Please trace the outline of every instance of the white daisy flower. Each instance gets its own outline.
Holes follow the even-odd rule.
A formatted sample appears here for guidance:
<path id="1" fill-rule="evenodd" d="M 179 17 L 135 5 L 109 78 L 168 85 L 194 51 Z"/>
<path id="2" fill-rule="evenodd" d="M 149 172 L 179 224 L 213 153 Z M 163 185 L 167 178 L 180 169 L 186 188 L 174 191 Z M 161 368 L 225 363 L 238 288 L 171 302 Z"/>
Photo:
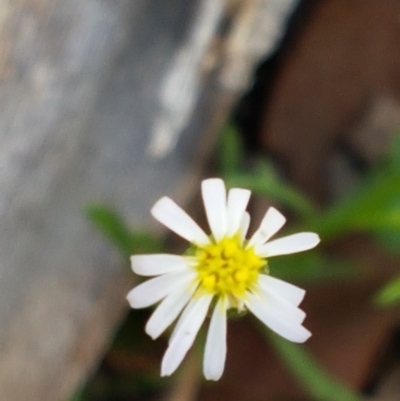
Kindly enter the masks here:
<path id="1" fill-rule="evenodd" d="M 305 296 L 305 290 L 268 275 L 268 258 L 308 250 L 316 246 L 320 240 L 317 234 L 304 232 L 269 241 L 281 229 L 287 219 L 273 207 L 269 208 L 259 227 L 249 240 L 245 240 L 250 220 L 246 209 L 250 196 L 250 190 L 238 188 L 231 189 L 227 196 L 224 181 L 215 178 L 202 181 L 202 195 L 211 235 L 207 235 L 181 208 L 168 197 L 161 198 L 151 210 L 153 216 L 171 230 L 191 243 L 187 253 L 181 256 L 168 254 L 136 255 L 131 257 L 133 271 L 138 275 L 155 277 L 139 285 L 128 294 L 127 298 L 132 308 L 144 308 L 161 301 L 147 323 L 145 330 L 155 340 L 179 317 L 171 336 L 168 347 L 162 361 L 161 376 L 169 376 L 176 370 L 192 345 L 211 307 L 211 318 L 205 346 L 203 369 L 206 379 L 218 380 L 223 373 L 226 355 L 227 310 L 249 311 L 272 330 L 288 340 L 299 343 L 306 341 L 312 335 L 302 324 L 306 315 L 298 306 Z"/>

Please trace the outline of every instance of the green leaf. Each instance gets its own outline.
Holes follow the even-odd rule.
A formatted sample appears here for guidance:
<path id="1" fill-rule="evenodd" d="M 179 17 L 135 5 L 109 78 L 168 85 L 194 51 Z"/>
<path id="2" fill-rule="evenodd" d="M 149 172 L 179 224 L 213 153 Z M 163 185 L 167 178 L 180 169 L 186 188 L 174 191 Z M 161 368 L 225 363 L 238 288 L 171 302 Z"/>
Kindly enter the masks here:
<path id="1" fill-rule="evenodd" d="M 400 252 L 400 231 L 399 229 L 395 230 L 391 230 L 387 229 L 388 230 L 383 230 L 379 231 L 375 234 L 375 238 L 379 241 L 386 250 L 394 254 L 399 254 Z"/>
<path id="2" fill-rule="evenodd" d="M 239 167 L 242 160 L 242 150 L 243 146 L 238 130 L 233 124 L 229 123 L 222 128 L 219 140 L 218 152 L 220 168 L 223 176 L 226 176 L 234 173 L 239 170 Z"/>
<path id="3" fill-rule="evenodd" d="M 394 305 L 395 304 L 400 304 L 400 275 L 398 277 L 392 280 L 379 290 L 376 296 L 375 295 L 374 301 L 377 305 L 385 307 Z"/>
<path id="4" fill-rule="evenodd" d="M 262 327 L 263 332 L 273 346 L 288 368 L 304 387 L 307 391 L 315 400 L 322 401 L 361 401 L 361 397 L 343 384 L 335 379 L 317 363 L 311 355 L 301 346 L 289 342 L 281 338 L 263 326 Z"/>
<path id="5" fill-rule="evenodd" d="M 273 167 L 272 163 L 263 159 L 259 159 L 254 171 L 248 172 L 244 171 L 241 167 L 243 160 L 243 145 L 237 128 L 231 124 L 227 124 L 222 129 L 219 141 L 219 162 L 222 174 L 230 187 L 238 186 L 248 188 L 257 194 L 268 197 L 294 210 L 304 216 L 308 216 L 314 212 L 314 207 L 309 199 L 289 185 L 284 182 L 278 175 Z"/>
<path id="6" fill-rule="evenodd" d="M 319 232 L 325 240 L 340 236 L 351 231 L 378 233 L 382 240 L 390 244 L 393 242 L 389 236 L 395 231 L 400 231 L 400 151 L 400 136 L 397 135 L 389 148 L 389 152 L 384 161 L 367 175 L 359 187 L 345 199 L 336 204 L 329 210 L 317 216 L 313 221 L 313 229 Z"/>
<path id="7" fill-rule="evenodd" d="M 397 133 L 389 148 L 389 153 L 387 158 L 388 160 L 388 168 L 392 171 L 400 172 L 400 133 Z"/>
<path id="8" fill-rule="evenodd" d="M 269 267 L 271 272 L 274 276 L 288 281 L 306 283 L 304 282 L 343 281 L 348 281 L 357 279 L 362 271 L 358 265 L 349 260 L 326 256 L 318 250 L 314 250 L 307 252 L 288 255 L 283 255 L 278 258 L 269 259 Z"/>
<path id="9" fill-rule="evenodd" d="M 156 252 L 161 249 L 161 243 L 154 237 L 144 232 L 136 231 L 131 230 L 117 212 L 103 205 L 89 205 L 85 211 L 88 218 L 107 239 L 115 245 L 124 257 L 128 257 L 133 254 L 138 253 L 147 253 Z"/>
<path id="10" fill-rule="evenodd" d="M 81 387 L 77 389 L 74 394 L 69 400 L 70 401 L 85 401 L 86 399 L 84 388 L 85 387 Z"/>
<path id="11" fill-rule="evenodd" d="M 388 204 L 387 208 L 379 218 L 380 228 L 379 226 L 374 234 L 378 241 L 389 251 L 396 254 L 400 253 L 400 195 L 398 199 L 397 197 L 391 204 Z"/>
<path id="12" fill-rule="evenodd" d="M 378 172 L 366 178 L 363 184 L 352 194 L 347 199 L 340 202 L 327 211 L 315 216 L 309 223 L 312 229 L 320 234 L 325 240 L 335 238 L 351 231 L 366 232 L 370 232 L 387 229 L 400 228 L 400 215 L 397 210 L 390 207 L 396 199 L 398 200 L 400 196 L 400 174 L 392 172 Z"/>
<path id="13" fill-rule="evenodd" d="M 258 195 L 265 196 L 293 210 L 302 217 L 308 219 L 311 215 L 315 214 L 315 209 L 311 201 L 298 190 L 284 182 L 284 181 L 275 171 L 271 162 L 264 160 L 260 160 L 253 173 L 239 173 L 233 174 L 227 177 L 227 184 L 231 187 L 236 186 L 248 188 Z"/>

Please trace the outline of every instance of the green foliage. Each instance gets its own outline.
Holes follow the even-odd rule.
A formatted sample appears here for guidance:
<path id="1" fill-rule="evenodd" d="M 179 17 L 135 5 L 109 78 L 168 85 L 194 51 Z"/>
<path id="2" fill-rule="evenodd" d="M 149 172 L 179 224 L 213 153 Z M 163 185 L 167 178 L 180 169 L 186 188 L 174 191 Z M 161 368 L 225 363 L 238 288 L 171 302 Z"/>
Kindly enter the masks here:
<path id="1" fill-rule="evenodd" d="M 306 218 L 312 215 L 316 211 L 310 200 L 294 188 L 286 184 L 278 175 L 274 169 L 272 163 L 265 160 L 259 160 L 256 165 L 253 171 L 249 173 L 238 173 L 226 176 L 226 181 L 229 187 L 244 187 L 250 189 L 254 194 L 262 196 L 267 196 L 274 201 L 296 212 L 300 216 Z"/>
<path id="2" fill-rule="evenodd" d="M 400 252 L 400 136 L 394 143 L 389 154 L 380 166 L 367 175 L 359 187 L 342 200 L 326 210 L 320 212 L 308 197 L 286 182 L 277 172 L 272 163 L 264 158 L 258 158 L 255 163 L 246 166 L 242 143 L 235 127 L 227 124 L 223 129 L 219 145 L 219 160 L 222 174 L 228 186 L 244 187 L 261 196 L 265 196 L 293 212 L 298 216 L 299 224 L 296 231 L 316 231 L 322 238 L 324 244 L 352 232 L 362 232 L 372 234 L 390 250 Z M 304 348 L 285 341 L 273 334 L 263 326 L 263 331 L 289 369 L 314 399 L 320 401 L 357 401 L 361 399 L 358 395 L 331 377 L 311 356 Z M 270 260 L 270 268 L 274 275 L 290 281 L 307 281 L 358 278 L 359 269 L 351 261 L 334 259 L 323 252 L 322 247 L 310 252 Z M 99 231 L 115 245 L 124 257 L 137 253 L 148 253 L 159 252 L 162 248 L 160 242 L 148 234 L 131 229 L 119 214 L 103 205 L 90 205 L 86 210 L 86 215 Z M 380 290 L 375 299 L 377 305 L 388 306 L 400 303 L 400 276 L 390 282 Z M 119 335 L 115 342 L 116 347 L 123 347 L 125 343 L 131 343 L 132 336 Z M 82 393 L 76 395 L 73 401 L 84 401 Z M 143 344 L 140 340 L 135 344 Z M 137 332 L 136 327 L 131 332 Z"/>
<path id="3" fill-rule="evenodd" d="M 374 300 L 377 305 L 387 307 L 385 306 L 400 305 L 400 276 L 398 276 L 385 285 L 376 295 Z"/>
<path id="4" fill-rule="evenodd" d="M 256 194 L 267 197 L 271 200 L 296 213 L 300 221 L 297 231 L 314 231 L 320 235 L 324 244 L 350 233 L 362 232 L 374 235 L 383 245 L 394 252 L 400 252 L 400 134 L 395 140 L 386 159 L 376 168 L 371 171 L 347 198 L 338 202 L 326 210 L 319 211 L 307 197 L 281 178 L 269 160 L 261 159 L 249 168 L 243 168 L 242 164 L 244 159 L 238 133 L 234 127 L 230 126 L 223 130 L 220 143 L 221 169 L 228 186 L 249 188 Z M 360 401 L 359 396 L 335 380 L 315 362 L 306 350 L 269 333 L 267 336 L 287 366 L 314 398 L 321 401 Z M 320 248 L 310 252 L 277 258 L 270 261 L 270 268 L 274 275 L 290 281 L 308 281 L 357 278 L 360 270 L 353 262 L 345 260 L 335 260 L 325 255 Z M 400 275 L 381 289 L 374 300 L 378 305 L 385 306 L 400 304 Z"/>
<path id="5" fill-rule="evenodd" d="M 133 254 L 144 253 L 152 253 L 160 251 L 161 247 L 161 243 L 155 237 L 140 231 L 135 231 L 129 228 L 121 216 L 116 212 L 104 205 L 89 205 L 86 209 L 86 216 L 109 241 L 114 244 L 124 257 L 128 257 Z"/>
<path id="6" fill-rule="evenodd" d="M 269 266 L 272 276 L 291 282 L 303 283 L 322 282 L 344 280 L 356 280 L 359 276 L 360 268 L 352 262 L 348 260 L 331 257 L 326 256 L 322 251 L 317 249 L 307 252 L 287 255 L 283 255 L 278 258 L 271 258 L 269 261 Z"/>
<path id="7" fill-rule="evenodd" d="M 272 333 L 262 325 L 263 332 L 292 373 L 301 383 L 314 400 L 323 401 L 361 401 L 361 397 L 343 384 L 336 380 L 317 363 L 303 347 L 289 342 Z"/>
<path id="8" fill-rule="evenodd" d="M 395 171 L 400 172 L 400 130 L 396 135 L 389 149 L 387 160 L 388 167 L 391 171 Z"/>
<path id="9" fill-rule="evenodd" d="M 377 171 L 366 177 L 363 183 L 345 200 L 335 205 L 330 209 L 325 212 L 319 214 L 312 223 L 312 229 L 317 230 L 324 239 L 332 239 L 341 236 L 350 232 L 363 232 L 376 233 L 395 230 L 400 230 L 400 209 L 399 205 L 400 193 L 400 173 L 395 171 L 388 171 L 385 169 L 382 171 Z"/>
<path id="10" fill-rule="evenodd" d="M 240 166 L 242 162 L 242 154 L 243 144 L 240 137 L 237 133 L 236 129 L 233 125 L 228 123 L 222 128 L 221 133 L 219 137 L 219 151 L 218 158 L 221 171 L 223 176 L 227 176 L 232 175 L 240 171 Z"/>
<path id="11" fill-rule="evenodd" d="M 318 211 L 310 199 L 282 179 L 277 173 L 270 161 L 260 158 L 252 168 L 244 169 L 241 165 L 244 158 L 238 132 L 232 126 L 228 126 L 222 132 L 220 143 L 221 170 L 229 187 L 236 186 L 249 188 L 256 194 L 264 196 L 297 213 L 307 229 L 318 232 L 325 242 L 352 232 L 364 232 L 372 234 L 389 249 L 395 252 L 400 252 L 400 136 L 396 137 L 386 159 L 375 169 L 368 174 L 357 188 L 344 199 L 323 211 Z"/>
<path id="12" fill-rule="evenodd" d="M 351 232 L 364 232 L 371 233 L 393 250 L 400 251 L 400 228 L 400 135 L 394 140 L 387 158 L 376 168 L 366 175 L 359 187 L 344 200 L 338 203 L 328 210 L 320 214 L 314 221 L 312 228 L 318 231 L 324 239 L 332 239 Z"/>
<path id="13" fill-rule="evenodd" d="M 253 191 L 253 193 L 262 196 L 267 196 L 272 200 L 296 212 L 301 216 L 305 218 L 310 216 L 315 213 L 315 209 L 310 199 L 288 184 L 278 175 L 271 162 L 261 158 L 258 159 L 255 166 L 249 171 L 245 170 L 240 166 L 244 158 L 242 151 L 243 148 L 240 141 L 238 133 L 233 126 L 229 125 L 222 130 L 220 142 L 220 163 L 222 174 L 229 188 L 230 187 L 244 187 Z"/>
<path id="14" fill-rule="evenodd" d="M 69 400 L 70 401 L 85 401 L 86 399 L 84 392 L 84 390 L 82 387 L 78 389 Z"/>
<path id="15" fill-rule="evenodd" d="M 152 371 L 117 372 L 113 375 L 99 371 L 92 380 L 77 391 L 69 401 L 75 401 L 121 399 L 131 398 L 135 394 L 139 394 L 138 397 L 144 394 L 153 394 L 159 390 L 161 381 L 158 374 Z M 125 221 L 117 212 L 106 206 L 92 203 L 85 208 L 85 215 L 89 220 L 118 250 L 125 259 L 133 254 L 146 253 L 156 253 L 162 250 L 161 241 L 147 233 L 129 228 Z M 149 317 L 149 310 L 135 310 L 130 312 L 130 317 L 119 331 L 113 341 L 112 349 L 134 354 L 133 359 L 142 353 L 149 355 L 149 360 L 155 352 L 160 353 L 159 349 L 147 335 L 143 332 L 142 328 Z"/>

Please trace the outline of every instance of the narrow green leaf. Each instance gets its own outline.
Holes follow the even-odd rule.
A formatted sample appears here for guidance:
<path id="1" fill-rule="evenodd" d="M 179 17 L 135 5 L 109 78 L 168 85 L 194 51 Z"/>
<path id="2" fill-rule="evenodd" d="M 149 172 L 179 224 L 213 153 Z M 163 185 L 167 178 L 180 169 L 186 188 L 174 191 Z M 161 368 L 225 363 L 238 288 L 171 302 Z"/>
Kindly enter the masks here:
<path id="1" fill-rule="evenodd" d="M 336 257 L 328 257 L 318 250 L 314 250 L 307 252 L 288 255 L 284 255 L 278 258 L 274 258 L 269 261 L 269 267 L 272 274 L 284 280 L 304 283 L 317 281 L 320 282 L 327 281 L 331 282 L 336 281 L 349 281 L 357 279 L 360 275 L 362 270 L 360 266 L 349 260 Z"/>
<path id="2" fill-rule="evenodd" d="M 318 231 L 324 239 L 337 237 L 349 231 L 360 231 L 384 233 L 400 229 L 400 206 L 399 202 L 400 196 L 400 135 L 397 135 L 389 148 L 389 153 L 380 165 L 374 168 L 364 179 L 360 186 L 344 200 L 335 205 L 328 211 L 318 216 L 314 221 L 314 229 Z"/>
<path id="3" fill-rule="evenodd" d="M 379 172 L 366 178 L 362 185 L 352 194 L 346 199 L 335 205 L 329 210 L 320 214 L 315 216 L 309 223 L 312 229 L 320 234 L 325 240 L 335 238 L 351 231 L 368 231 L 381 230 L 386 228 L 391 229 L 399 226 L 399 213 L 395 210 L 390 211 L 390 206 L 394 201 L 400 197 L 400 174 L 391 172 Z"/>
<path id="4" fill-rule="evenodd" d="M 222 174 L 230 187 L 237 186 L 249 188 L 255 193 L 264 196 L 268 196 L 272 199 L 296 211 L 301 215 L 308 216 L 314 212 L 314 207 L 309 199 L 294 188 L 284 182 L 276 172 L 271 162 L 263 159 L 259 159 L 254 171 L 248 172 L 244 171 L 241 167 L 243 160 L 243 145 L 237 128 L 231 124 L 226 124 L 222 129 L 219 141 L 219 162 Z"/>
<path id="5" fill-rule="evenodd" d="M 238 173 L 228 176 L 226 181 L 229 187 L 233 187 L 235 186 L 248 188 L 254 192 L 252 193 L 262 196 L 266 196 L 284 206 L 296 212 L 303 218 L 307 219 L 314 214 L 315 209 L 311 201 L 305 196 L 278 177 L 270 164 L 262 163 L 251 173 Z"/>
<path id="6" fill-rule="evenodd" d="M 390 252 L 396 254 L 400 253 L 400 193 L 399 197 L 394 200 L 384 211 L 382 216 L 379 216 L 379 221 L 380 227 L 378 226 L 374 233 L 378 241 Z"/>
<path id="7" fill-rule="evenodd" d="M 229 123 L 222 128 L 219 140 L 219 150 L 218 154 L 219 158 L 219 163 L 222 174 L 224 177 L 228 175 L 233 174 L 240 169 L 239 168 L 242 158 L 242 149 L 243 145 L 238 131 L 236 127 L 233 124 Z"/>
<path id="8" fill-rule="evenodd" d="M 161 252 L 163 248 L 162 243 L 159 239 L 152 235 L 146 232 L 137 231 L 133 231 L 131 235 L 131 250 L 130 255 L 134 254 L 149 253 L 157 253 Z"/>
<path id="9" fill-rule="evenodd" d="M 304 387 L 307 391 L 315 400 L 322 401 L 361 401 L 361 397 L 346 386 L 333 378 L 329 373 L 325 371 L 303 347 L 289 342 L 283 339 L 271 332 L 263 326 L 261 326 L 264 334 L 273 346 L 288 368 Z"/>
<path id="10" fill-rule="evenodd" d="M 129 256 L 132 250 L 132 239 L 131 232 L 121 217 L 113 210 L 103 205 L 90 205 L 85 209 L 86 215 L 102 234 L 115 245 L 123 255 Z"/>
<path id="11" fill-rule="evenodd" d="M 146 233 L 138 231 L 132 231 L 126 224 L 117 212 L 114 211 L 106 206 L 100 205 L 89 205 L 85 211 L 88 218 L 107 239 L 116 246 L 124 257 L 128 257 L 133 254 L 137 253 L 156 252 L 161 249 L 161 244 L 156 238 Z"/>
<path id="12" fill-rule="evenodd" d="M 376 296 L 375 295 L 374 301 L 377 305 L 385 307 L 394 305 L 395 304 L 400 304 L 400 275 L 398 277 L 392 280 L 379 290 Z"/>
<path id="13" fill-rule="evenodd" d="M 399 131 L 396 135 L 389 148 L 388 161 L 388 167 L 390 170 L 400 172 L 400 135 Z"/>
<path id="14" fill-rule="evenodd" d="M 392 253 L 395 254 L 399 254 L 400 252 L 400 229 L 392 230 L 386 229 L 388 230 L 382 230 L 378 231 L 375 235 L 375 237 L 378 241 L 387 251 Z"/>
<path id="15" fill-rule="evenodd" d="M 74 394 L 69 400 L 70 401 L 85 401 L 86 399 L 85 393 L 84 391 L 84 387 L 81 387 L 77 389 Z"/>

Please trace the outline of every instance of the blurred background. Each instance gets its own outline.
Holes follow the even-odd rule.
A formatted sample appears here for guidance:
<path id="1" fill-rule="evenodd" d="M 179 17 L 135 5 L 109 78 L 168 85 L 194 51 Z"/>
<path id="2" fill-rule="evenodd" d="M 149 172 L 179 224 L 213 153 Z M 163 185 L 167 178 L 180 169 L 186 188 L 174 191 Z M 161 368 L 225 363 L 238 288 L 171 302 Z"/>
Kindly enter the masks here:
<path id="1" fill-rule="evenodd" d="M 400 399 L 400 5 L 396 0 L 2 0 L 0 10 L 0 395 L 6 401 L 140 401 L 151 400 L 184 401 L 210 400 L 265 401 L 392 401 Z M 314 334 L 305 346 L 296 347 L 262 330 L 248 316 L 230 321 L 228 331 L 228 356 L 225 374 L 217 384 L 202 381 L 195 349 L 172 379 L 158 377 L 167 336 L 153 343 L 142 331 L 151 310 L 129 311 L 125 296 L 138 280 L 129 269 L 129 254 L 185 250 L 184 245 L 152 220 L 149 211 L 156 200 L 166 194 L 183 206 L 205 227 L 204 213 L 198 201 L 199 181 L 208 176 L 222 176 L 229 186 L 249 187 L 255 195 L 249 208 L 257 223 L 269 205 L 275 205 L 289 217 L 287 232 L 303 230 L 319 232 L 323 242 L 315 251 L 270 262 L 271 274 L 307 288 L 308 293 L 302 308 L 307 312 L 306 325 Z"/>

